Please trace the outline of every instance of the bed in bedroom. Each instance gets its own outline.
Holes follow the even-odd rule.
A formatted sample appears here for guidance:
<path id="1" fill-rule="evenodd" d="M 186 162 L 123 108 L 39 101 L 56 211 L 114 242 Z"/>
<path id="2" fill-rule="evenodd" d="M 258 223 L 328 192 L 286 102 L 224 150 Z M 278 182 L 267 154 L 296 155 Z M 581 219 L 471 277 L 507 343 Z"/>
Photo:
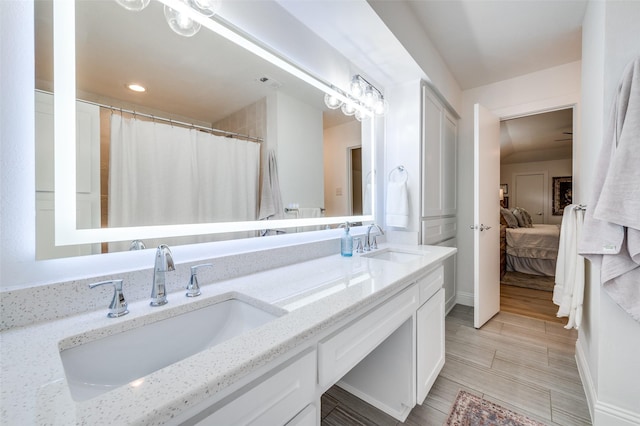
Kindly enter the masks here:
<path id="1" fill-rule="evenodd" d="M 558 252 L 560 225 L 531 224 L 526 217 L 528 213 L 520 211 L 505 211 L 501 208 L 501 238 L 505 238 L 501 243 L 501 247 L 505 251 L 501 258 L 501 276 L 507 271 L 512 271 L 536 275 L 555 276 L 556 262 Z M 525 216 L 521 221 L 517 214 Z M 511 213 L 516 219 L 511 218 L 507 212 Z"/>

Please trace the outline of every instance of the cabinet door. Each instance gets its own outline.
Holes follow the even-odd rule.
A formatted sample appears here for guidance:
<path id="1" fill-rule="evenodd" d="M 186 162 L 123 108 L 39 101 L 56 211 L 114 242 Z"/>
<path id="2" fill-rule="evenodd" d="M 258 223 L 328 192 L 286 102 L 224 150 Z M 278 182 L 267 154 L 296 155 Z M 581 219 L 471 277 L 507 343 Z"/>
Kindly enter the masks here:
<path id="1" fill-rule="evenodd" d="M 442 185 L 441 189 L 442 193 L 442 215 L 455 215 L 457 210 L 457 187 L 456 183 L 457 169 L 457 120 L 446 111 L 443 118 L 443 137 L 441 143 L 442 167 Z"/>
<path id="2" fill-rule="evenodd" d="M 457 187 L 456 183 L 457 169 L 457 119 L 446 110 L 438 98 L 423 84 L 422 89 L 422 196 L 422 217 L 446 216 L 455 215 L 457 211 Z"/>
<path id="3" fill-rule="evenodd" d="M 445 304 L 445 315 L 452 309 L 456 302 L 456 293 L 457 289 L 456 280 L 457 254 L 455 254 L 443 261 L 444 273 Z M 453 238 L 437 244 L 438 246 L 449 247 L 457 247 L 457 238 Z"/>
<path id="4" fill-rule="evenodd" d="M 417 363 L 416 367 L 417 375 L 417 403 L 422 404 L 443 366 L 445 361 L 445 327 L 444 320 L 445 316 L 444 309 L 444 289 L 441 289 L 421 307 L 417 310 Z"/>
<path id="5" fill-rule="evenodd" d="M 442 200 L 442 164 L 441 143 L 443 130 L 442 127 L 442 118 L 444 111 L 441 104 L 429 91 L 423 84 L 422 89 L 422 174 L 422 217 L 437 216 L 441 216 L 443 207 Z"/>

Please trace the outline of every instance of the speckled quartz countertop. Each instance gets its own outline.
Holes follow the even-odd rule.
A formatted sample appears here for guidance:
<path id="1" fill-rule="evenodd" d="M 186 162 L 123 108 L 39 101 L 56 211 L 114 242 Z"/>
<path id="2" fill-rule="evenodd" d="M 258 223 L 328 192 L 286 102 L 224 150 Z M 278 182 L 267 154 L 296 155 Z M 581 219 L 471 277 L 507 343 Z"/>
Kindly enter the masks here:
<path id="1" fill-rule="evenodd" d="M 358 311 L 364 311 L 405 288 L 416 278 L 455 252 L 452 248 L 429 246 L 387 246 L 422 254 L 401 262 L 366 257 L 356 254 L 350 259 L 334 255 L 208 285 L 201 285 L 203 296 L 193 299 L 184 297 L 184 292 L 168 294 L 170 304 L 152 309 L 146 300 L 129 304 L 129 315 L 116 319 L 106 318 L 107 305 L 103 310 L 5 331 L 1 335 L 1 423 L 9 425 L 54 424 L 120 425 L 131 424 L 163 424 L 202 401 L 224 391 L 230 386 L 285 354 L 307 346 L 324 333 Z M 122 386 L 87 401 L 77 402 L 72 399 L 60 357 L 61 342 L 88 340 L 155 321 L 222 300 L 231 291 L 275 306 L 274 311 L 287 312 L 279 318 L 146 376 L 142 382 Z"/>

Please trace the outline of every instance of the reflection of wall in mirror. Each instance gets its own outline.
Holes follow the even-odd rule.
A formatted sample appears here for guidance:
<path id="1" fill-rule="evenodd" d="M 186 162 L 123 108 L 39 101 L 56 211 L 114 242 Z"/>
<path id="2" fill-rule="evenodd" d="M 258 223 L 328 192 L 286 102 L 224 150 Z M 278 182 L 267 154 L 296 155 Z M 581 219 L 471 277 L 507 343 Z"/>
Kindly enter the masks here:
<path id="1" fill-rule="evenodd" d="M 35 124 L 36 198 L 36 260 L 47 259 L 100 253 L 101 249 L 99 244 L 93 244 L 69 246 L 55 246 L 54 229 L 54 150 L 53 95 L 46 93 L 35 91 Z M 77 130 L 78 139 L 86 142 L 78 145 L 77 152 L 77 200 L 76 217 L 79 228 L 99 227 L 100 218 L 99 179 L 98 173 L 100 157 L 99 150 L 99 115 L 97 107 L 78 102 L 77 107 Z"/>
<path id="2" fill-rule="evenodd" d="M 346 123 L 324 129 L 325 187 L 326 216 L 345 216 L 350 215 L 351 209 L 349 205 L 348 182 L 349 182 L 348 171 L 348 158 L 349 148 L 357 147 L 361 145 L 361 123 L 356 120 L 353 120 Z M 353 179 L 359 179 L 354 174 Z M 362 176 L 358 177 L 361 181 Z"/>
<path id="3" fill-rule="evenodd" d="M 271 148 L 275 143 L 277 153 L 279 177 L 283 202 L 284 206 L 295 204 L 302 208 L 324 208 L 324 178 L 322 128 L 322 110 L 279 92 L 267 99 L 268 109 L 268 130 L 267 137 Z M 275 111 L 275 116 L 271 116 L 270 111 Z"/>

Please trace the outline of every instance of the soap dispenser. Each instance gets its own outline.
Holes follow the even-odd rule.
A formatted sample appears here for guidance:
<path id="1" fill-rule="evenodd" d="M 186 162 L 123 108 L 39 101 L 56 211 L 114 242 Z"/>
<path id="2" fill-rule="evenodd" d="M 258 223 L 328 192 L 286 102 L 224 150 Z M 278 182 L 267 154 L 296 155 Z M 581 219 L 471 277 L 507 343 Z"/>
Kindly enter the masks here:
<path id="1" fill-rule="evenodd" d="M 340 225 L 345 228 L 345 231 L 341 238 L 341 255 L 344 257 L 351 257 L 353 253 L 353 237 L 349 234 L 350 228 L 350 224 L 347 220 L 344 225 Z"/>

